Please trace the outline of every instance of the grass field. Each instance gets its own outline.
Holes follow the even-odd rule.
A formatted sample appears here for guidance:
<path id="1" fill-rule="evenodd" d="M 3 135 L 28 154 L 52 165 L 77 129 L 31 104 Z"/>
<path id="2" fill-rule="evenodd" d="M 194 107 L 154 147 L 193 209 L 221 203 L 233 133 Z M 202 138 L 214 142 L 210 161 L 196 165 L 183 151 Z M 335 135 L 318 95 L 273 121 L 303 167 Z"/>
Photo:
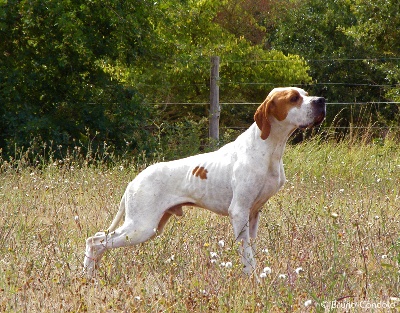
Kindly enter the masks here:
<path id="1" fill-rule="evenodd" d="M 253 279 L 242 276 L 240 263 L 228 218 L 218 216 L 200 209 L 186 208 L 183 218 L 172 218 L 162 235 L 144 244 L 130 248 L 116 249 L 106 254 L 97 278 L 92 281 L 81 275 L 86 238 L 109 226 L 127 184 L 143 166 L 134 162 L 117 164 L 113 167 L 99 166 L 81 166 L 68 159 L 35 167 L 20 166 L 18 161 L 1 162 L 0 185 L 0 311 L 9 312 L 335 312 L 377 312 L 400 311 L 400 148 L 397 143 L 389 140 L 365 144 L 345 141 L 341 143 L 321 142 L 316 139 L 294 146 L 288 146 L 284 159 L 288 181 L 282 189 L 263 209 L 256 249 L 258 284 Z"/>

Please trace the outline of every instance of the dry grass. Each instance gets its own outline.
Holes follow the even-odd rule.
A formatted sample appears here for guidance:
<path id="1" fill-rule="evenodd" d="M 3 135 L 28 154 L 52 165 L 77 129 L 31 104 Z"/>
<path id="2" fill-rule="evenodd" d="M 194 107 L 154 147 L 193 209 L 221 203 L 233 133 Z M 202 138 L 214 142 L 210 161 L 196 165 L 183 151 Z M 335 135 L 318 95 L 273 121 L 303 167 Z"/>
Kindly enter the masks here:
<path id="1" fill-rule="evenodd" d="M 108 226 L 117 209 L 120 198 L 127 184 L 137 173 L 135 166 L 91 167 L 46 164 L 41 169 L 23 166 L 16 169 L 16 160 L 12 164 L 2 161 L 0 179 L 0 311 L 11 312 L 225 312 L 329 312 L 328 305 L 389 305 L 394 307 L 400 288 L 400 224 L 400 148 L 390 140 L 380 144 L 319 143 L 315 140 L 300 145 L 288 147 L 285 157 L 288 182 L 280 192 L 265 206 L 260 223 L 257 245 L 257 277 L 267 265 L 272 271 L 257 284 L 251 279 L 242 276 L 240 264 L 228 219 L 202 210 L 187 208 L 183 218 L 172 218 L 163 235 L 150 242 L 131 248 L 117 249 L 106 254 L 97 279 L 90 281 L 81 276 L 86 237 Z M 232 262 L 232 268 L 222 267 L 222 262 Z M 216 262 L 212 261 L 211 252 L 217 252 Z M 221 239 L 226 243 L 222 248 L 218 243 Z M 311 305 L 305 306 L 306 300 L 311 300 Z"/>

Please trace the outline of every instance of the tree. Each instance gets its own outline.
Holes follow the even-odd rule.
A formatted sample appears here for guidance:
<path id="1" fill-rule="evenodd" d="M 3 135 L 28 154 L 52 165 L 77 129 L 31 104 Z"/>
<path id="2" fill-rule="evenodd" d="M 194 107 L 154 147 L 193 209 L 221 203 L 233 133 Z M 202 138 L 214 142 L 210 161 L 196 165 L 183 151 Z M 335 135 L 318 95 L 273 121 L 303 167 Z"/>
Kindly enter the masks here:
<path id="1" fill-rule="evenodd" d="M 311 82 L 305 60 L 297 55 L 269 49 L 261 37 L 272 24 L 265 21 L 266 15 L 271 22 L 275 13 L 263 10 L 264 0 L 257 0 L 257 6 L 252 8 L 249 1 L 239 1 L 233 12 L 237 14 L 245 13 L 252 21 L 243 28 L 243 33 L 233 30 L 230 24 L 224 22 L 223 13 L 230 8 L 230 2 L 213 0 L 151 1 L 121 0 L 68 1 L 11 0 L 0 4 L 0 94 L 2 120 L 0 122 L 0 144 L 4 151 L 12 151 L 13 145 L 28 146 L 33 138 L 47 142 L 68 146 L 79 140 L 85 145 L 90 142 L 100 146 L 104 140 L 120 148 L 132 140 L 134 148 L 152 150 L 155 136 L 145 136 L 152 131 L 152 124 L 181 122 L 185 119 L 196 122 L 208 116 L 208 105 L 196 106 L 190 104 L 196 102 L 208 103 L 209 98 L 209 60 L 211 55 L 220 55 L 221 61 L 220 100 L 227 102 L 261 102 L 273 86 L 306 83 Z M 224 111 L 224 118 L 229 121 L 229 126 L 251 123 L 255 107 L 236 106 Z M 252 30 L 261 30 L 255 38 L 251 37 Z M 167 102 L 179 102 L 187 104 L 171 106 Z"/>
<path id="2" fill-rule="evenodd" d="M 140 97 L 135 89 L 114 79 L 105 69 L 106 64 L 128 63 L 144 50 L 145 45 L 141 41 L 142 34 L 150 27 L 142 18 L 143 11 L 147 10 L 146 4 L 134 6 L 132 2 L 126 3 L 122 1 L 93 1 L 87 2 L 23 0 L 3 3 L 0 8 L 0 35 L 2 39 L 0 45 L 0 96 L 2 119 L 0 123 L 0 145 L 7 151 L 11 151 L 14 145 L 28 147 L 33 138 L 47 142 L 52 141 L 59 145 L 71 145 L 73 139 L 81 141 L 85 146 L 90 141 L 101 146 L 104 139 L 118 147 L 125 146 L 125 141 L 132 141 L 134 147 L 142 143 L 144 134 L 140 127 L 144 125 L 149 110 L 142 105 Z"/>
<path id="3" fill-rule="evenodd" d="M 385 91 L 384 85 L 393 84 L 396 80 L 395 76 L 389 79 L 389 71 L 385 72 L 384 68 L 398 68 L 398 60 L 394 62 L 387 62 L 386 47 L 382 44 L 386 42 L 391 48 L 391 55 L 398 54 L 398 38 L 396 28 L 398 24 L 398 1 L 362 1 L 343 0 L 337 1 L 307 0 L 298 2 L 296 8 L 284 15 L 270 39 L 272 47 L 279 49 L 287 53 L 299 54 L 307 60 L 311 69 L 310 74 L 315 82 L 309 87 L 313 93 L 325 96 L 329 102 L 368 102 L 394 100 L 393 89 L 391 94 Z M 361 106 L 357 106 L 350 110 L 345 106 L 338 105 L 329 107 L 327 120 L 329 124 L 340 113 L 342 126 L 347 126 L 350 122 L 369 123 L 371 115 Z M 375 116 L 383 114 L 387 117 L 393 116 L 397 108 L 393 106 L 376 105 L 370 113 Z M 365 23 L 371 26 L 369 30 Z M 389 35 L 384 38 L 383 33 Z"/>
<path id="4" fill-rule="evenodd" d="M 391 99 L 395 101 L 400 101 L 400 89 L 399 85 L 400 77 L 400 38 L 399 34 L 400 26 L 400 2 L 393 0 L 379 0 L 375 1 L 367 0 L 341 0 L 348 5 L 352 13 L 356 17 L 356 22 L 352 25 L 347 27 L 343 27 L 343 32 L 350 38 L 354 40 L 355 46 L 359 47 L 363 46 L 371 58 L 376 60 L 369 60 L 369 65 L 374 69 L 384 74 L 386 84 L 391 85 L 385 88 L 387 98 Z"/>
<path id="5" fill-rule="evenodd" d="M 228 102 L 246 102 L 253 101 L 261 103 L 272 87 L 280 85 L 297 84 L 310 82 L 307 64 L 300 56 L 290 54 L 286 55 L 279 51 L 267 50 L 262 42 L 252 41 L 238 34 L 232 34 L 230 28 L 221 26 L 221 14 L 229 4 L 229 1 L 219 1 L 213 0 L 201 1 L 190 0 L 186 1 L 170 1 L 157 4 L 158 12 L 149 17 L 154 29 L 155 36 L 150 54 L 141 56 L 131 67 L 131 74 L 129 78 L 132 85 L 137 86 L 148 102 L 153 103 L 164 103 L 177 102 L 190 104 L 177 106 L 159 106 L 162 111 L 161 120 L 177 121 L 185 116 L 195 120 L 208 115 L 208 105 L 200 106 L 194 106 L 189 103 L 207 103 L 209 99 L 209 82 L 210 56 L 219 55 L 221 60 L 220 79 L 220 93 L 221 101 Z M 255 108 L 237 106 L 224 112 L 223 116 L 230 121 L 230 126 L 235 123 L 250 123 Z"/>

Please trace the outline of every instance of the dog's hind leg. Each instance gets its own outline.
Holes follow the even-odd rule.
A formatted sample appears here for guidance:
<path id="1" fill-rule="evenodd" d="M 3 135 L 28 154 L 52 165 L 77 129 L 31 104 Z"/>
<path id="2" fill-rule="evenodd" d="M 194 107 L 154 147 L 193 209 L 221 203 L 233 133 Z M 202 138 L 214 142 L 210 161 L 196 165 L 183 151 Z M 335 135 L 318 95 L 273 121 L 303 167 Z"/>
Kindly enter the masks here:
<path id="1" fill-rule="evenodd" d="M 106 250 L 114 248 L 130 246 L 142 243 L 152 238 L 161 233 L 169 218 L 173 215 L 181 216 L 183 214 L 181 205 L 176 205 L 163 212 L 161 216 L 154 216 L 151 218 L 141 218 L 134 221 L 129 220 L 125 220 L 124 224 L 114 231 L 110 232 L 99 232 L 86 240 L 86 249 L 84 263 L 84 269 L 89 276 L 93 276 L 95 269 L 99 264 L 102 257 Z"/>
<path id="2" fill-rule="evenodd" d="M 124 223 L 123 225 L 114 231 L 109 233 L 106 232 L 98 233 L 94 236 L 87 239 L 86 242 L 86 249 L 84 263 L 84 270 L 89 276 L 93 276 L 95 270 L 98 266 L 103 255 L 106 251 L 113 248 L 124 247 L 138 244 L 146 241 L 151 238 L 156 234 L 157 230 L 153 225 L 141 225 L 137 223 L 134 224 L 130 223 Z"/>

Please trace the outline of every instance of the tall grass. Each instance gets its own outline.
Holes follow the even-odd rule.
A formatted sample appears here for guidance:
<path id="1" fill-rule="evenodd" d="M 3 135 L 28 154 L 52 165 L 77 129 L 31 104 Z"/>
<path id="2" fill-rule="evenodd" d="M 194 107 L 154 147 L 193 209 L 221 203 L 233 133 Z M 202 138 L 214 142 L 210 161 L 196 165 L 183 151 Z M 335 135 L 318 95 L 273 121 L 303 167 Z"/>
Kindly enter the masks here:
<path id="1" fill-rule="evenodd" d="M 400 148 L 396 142 L 389 140 L 368 143 L 344 141 L 337 143 L 313 139 L 298 145 L 288 146 L 284 160 L 288 180 L 282 190 L 265 205 L 260 223 L 256 252 L 258 264 L 254 275 L 260 278 L 260 283 L 241 275 L 241 266 L 229 220 L 203 210 L 187 207 L 183 218 L 172 218 L 162 235 L 149 242 L 130 248 L 116 249 L 107 253 L 104 258 L 97 278 L 92 281 L 81 275 L 86 238 L 107 227 L 117 210 L 117 206 L 127 184 L 142 168 L 145 160 L 115 161 L 110 167 L 100 163 L 77 161 L 71 154 L 63 159 L 50 162 L 38 160 L 41 166 L 29 165 L 23 162 L 24 156 L 7 161 L 1 160 L 0 188 L 0 311 L 9 312 L 290 312 L 327 312 L 336 305 L 388 305 L 395 306 L 400 295 L 400 187 Z M 265 266 L 272 270 L 262 275 Z M 231 261 L 232 267 L 225 265 Z"/>

